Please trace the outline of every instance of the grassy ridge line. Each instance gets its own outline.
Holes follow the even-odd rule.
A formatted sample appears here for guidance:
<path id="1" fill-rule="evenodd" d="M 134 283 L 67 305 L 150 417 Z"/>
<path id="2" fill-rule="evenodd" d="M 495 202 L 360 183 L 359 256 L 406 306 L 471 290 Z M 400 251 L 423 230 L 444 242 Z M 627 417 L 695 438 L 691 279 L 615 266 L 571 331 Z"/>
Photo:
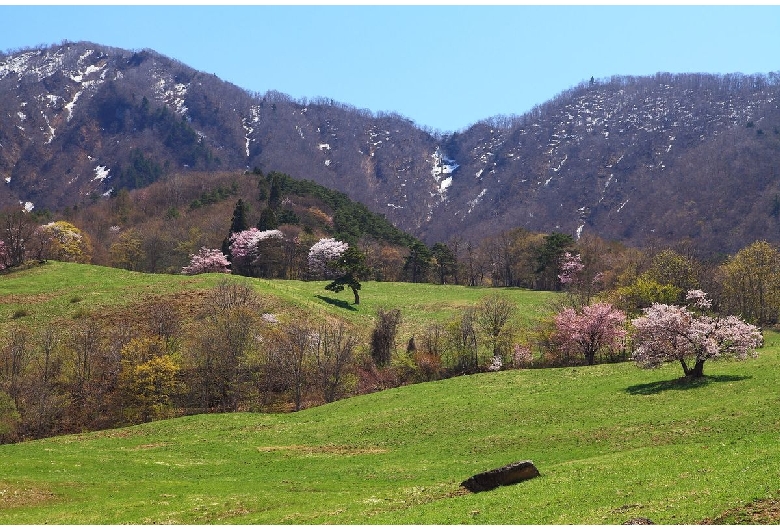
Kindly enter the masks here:
<path id="1" fill-rule="evenodd" d="M 267 312 L 277 312 L 290 318 L 319 318 L 324 315 L 344 319 L 368 333 L 378 309 L 401 308 L 403 321 L 398 340 L 405 340 L 434 322 L 445 323 L 465 307 L 473 304 L 493 289 L 385 282 L 364 282 L 360 306 L 351 305 L 351 292 L 337 294 L 324 290 L 327 281 L 266 280 L 213 274 L 191 276 L 148 274 L 98 266 L 56 262 L 49 262 L 45 265 L 0 276 L 0 327 L 12 321 L 15 311 L 24 310 L 30 315 L 17 320 L 24 323 L 27 319 L 66 318 L 81 313 L 95 311 L 108 312 L 141 303 L 145 300 L 210 289 L 226 278 L 249 283 L 267 301 Z M 519 305 L 518 319 L 522 325 L 530 326 L 543 311 L 543 306 L 554 294 L 516 289 L 500 289 Z"/>
<path id="2" fill-rule="evenodd" d="M 780 489 L 780 414 L 776 391 L 780 381 L 778 336 L 771 333 L 758 359 L 737 363 L 709 364 L 706 383 L 687 387 L 678 385 L 679 367 L 669 366 L 657 371 L 643 371 L 627 364 L 542 370 L 521 370 L 471 376 L 393 389 L 287 415 L 241 414 L 194 416 L 122 429 L 36 441 L 0 448 L 0 524 L 168 523 L 513 524 L 617 524 L 640 515 L 664 524 L 692 524 L 756 499 L 774 496 Z M 532 459 L 543 475 L 529 482 L 475 495 L 462 495 L 457 484 L 474 473 L 521 459 Z"/>

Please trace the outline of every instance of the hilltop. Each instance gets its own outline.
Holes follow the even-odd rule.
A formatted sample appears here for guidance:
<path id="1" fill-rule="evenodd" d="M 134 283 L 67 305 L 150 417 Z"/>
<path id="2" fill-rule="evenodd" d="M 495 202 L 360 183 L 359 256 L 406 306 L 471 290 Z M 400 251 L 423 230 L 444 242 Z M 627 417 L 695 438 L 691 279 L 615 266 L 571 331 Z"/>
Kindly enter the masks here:
<path id="1" fill-rule="evenodd" d="M 780 141 L 779 79 L 776 73 L 714 75 L 698 73 L 592 79 L 565 90 L 526 114 L 492 117 L 450 134 L 424 130 L 399 114 L 377 114 L 324 98 L 297 101 L 277 92 L 253 93 L 149 50 L 129 51 L 88 43 L 65 43 L 47 48 L 22 50 L 0 58 L 0 179 L 0 204 L 55 210 L 86 204 L 123 189 L 142 188 L 171 173 L 247 170 L 278 171 L 343 192 L 429 244 L 457 237 L 473 240 L 518 226 L 543 233 L 558 231 L 577 237 L 587 233 L 633 245 L 670 244 L 687 240 L 702 253 L 730 253 L 758 239 L 780 242 L 780 187 L 777 182 Z"/>

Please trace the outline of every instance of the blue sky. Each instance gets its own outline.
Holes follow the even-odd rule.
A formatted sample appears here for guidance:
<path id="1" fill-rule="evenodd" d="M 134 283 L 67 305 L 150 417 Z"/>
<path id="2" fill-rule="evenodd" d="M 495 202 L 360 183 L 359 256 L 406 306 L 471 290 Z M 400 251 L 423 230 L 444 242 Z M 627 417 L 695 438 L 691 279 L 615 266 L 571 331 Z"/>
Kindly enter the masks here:
<path id="1" fill-rule="evenodd" d="M 484 118 L 502 114 L 521 114 L 585 80 L 620 75 L 651 75 L 657 72 L 764 73 L 780 71 L 780 6 L 676 5 L 507 5 L 485 6 L 453 5 L 328 6 L 324 5 L 250 5 L 216 6 L 0 5 L 0 51 L 62 42 L 85 40 L 127 49 L 151 49 L 254 92 L 276 90 L 297 98 L 325 97 L 372 111 L 396 112 L 424 126 L 444 132 L 460 130 Z"/>

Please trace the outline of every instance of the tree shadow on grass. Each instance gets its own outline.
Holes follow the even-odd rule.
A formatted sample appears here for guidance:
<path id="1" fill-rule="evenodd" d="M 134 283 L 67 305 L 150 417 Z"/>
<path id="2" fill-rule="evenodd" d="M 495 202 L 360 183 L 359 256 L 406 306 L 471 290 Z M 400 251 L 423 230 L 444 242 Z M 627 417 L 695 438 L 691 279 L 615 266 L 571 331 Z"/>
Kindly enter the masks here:
<path id="1" fill-rule="evenodd" d="M 327 303 L 338 307 L 342 309 L 353 311 L 357 311 L 358 309 L 348 302 L 346 301 L 320 295 L 316 295 L 316 299 L 317 298 Z"/>
<path id="2" fill-rule="evenodd" d="M 667 381 L 661 381 L 631 386 L 626 388 L 626 393 L 634 395 L 649 395 L 671 390 L 685 390 L 702 387 L 714 383 L 718 383 L 739 381 L 752 378 L 752 376 L 715 375 L 713 376 L 705 376 L 698 378 L 692 378 L 683 377 Z"/>

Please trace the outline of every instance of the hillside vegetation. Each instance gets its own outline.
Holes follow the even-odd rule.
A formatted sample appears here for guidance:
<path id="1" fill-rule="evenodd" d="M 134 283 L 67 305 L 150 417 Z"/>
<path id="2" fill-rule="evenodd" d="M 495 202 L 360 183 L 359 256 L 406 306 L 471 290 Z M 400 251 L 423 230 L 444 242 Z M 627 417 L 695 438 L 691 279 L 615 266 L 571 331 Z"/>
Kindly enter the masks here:
<path id="1" fill-rule="evenodd" d="M 634 517 L 647 517 L 659 524 L 691 524 L 711 520 L 758 499 L 777 497 L 780 486 L 780 444 L 776 443 L 780 414 L 775 390 L 780 382 L 778 335 L 770 334 L 757 360 L 713 365 L 708 378 L 695 384 L 679 384 L 676 367 L 644 372 L 629 364 L 539 370 L 519 370 L 470 376 L 388 390 L 290 414 L 233 414 L 192 416 L 121 429 L 0 446 L 0 524 L 206 523 L 471 524 L 618 524 Z M 542 473 L 538 479 L 477 494 L 466 494 L 458 484 L 475 473 L 522 459 L 531 459 Z"/>
<path id="2" fill-rule="evenodd" d="M 556 293 L 364 281 L 362 305 L 324 289 L 328 281 L 272 280 L 218 274 L 184 275 L 156 275 L 75 263 L 48 262 L 1 275 L 0 294 L 0 443 L 103 429 L 204 412 L 269 411 L 299 410 L 351 396 L 403 385 L 489 369 L 495 345 L 469 321 L 467 348 L 460 349 L 454 341 L 460 334 L 462 315 L 498 293 L 516 309 L 499 337 L 508 364 L 512 362 L 512 346 L 549 311 L 547 303 L 557 297 Z M 379 323 L 384 315 L 393 315 L 392 329 L 377 343 Z M 416 336 L 421 348 L 412 347 Z"/>

